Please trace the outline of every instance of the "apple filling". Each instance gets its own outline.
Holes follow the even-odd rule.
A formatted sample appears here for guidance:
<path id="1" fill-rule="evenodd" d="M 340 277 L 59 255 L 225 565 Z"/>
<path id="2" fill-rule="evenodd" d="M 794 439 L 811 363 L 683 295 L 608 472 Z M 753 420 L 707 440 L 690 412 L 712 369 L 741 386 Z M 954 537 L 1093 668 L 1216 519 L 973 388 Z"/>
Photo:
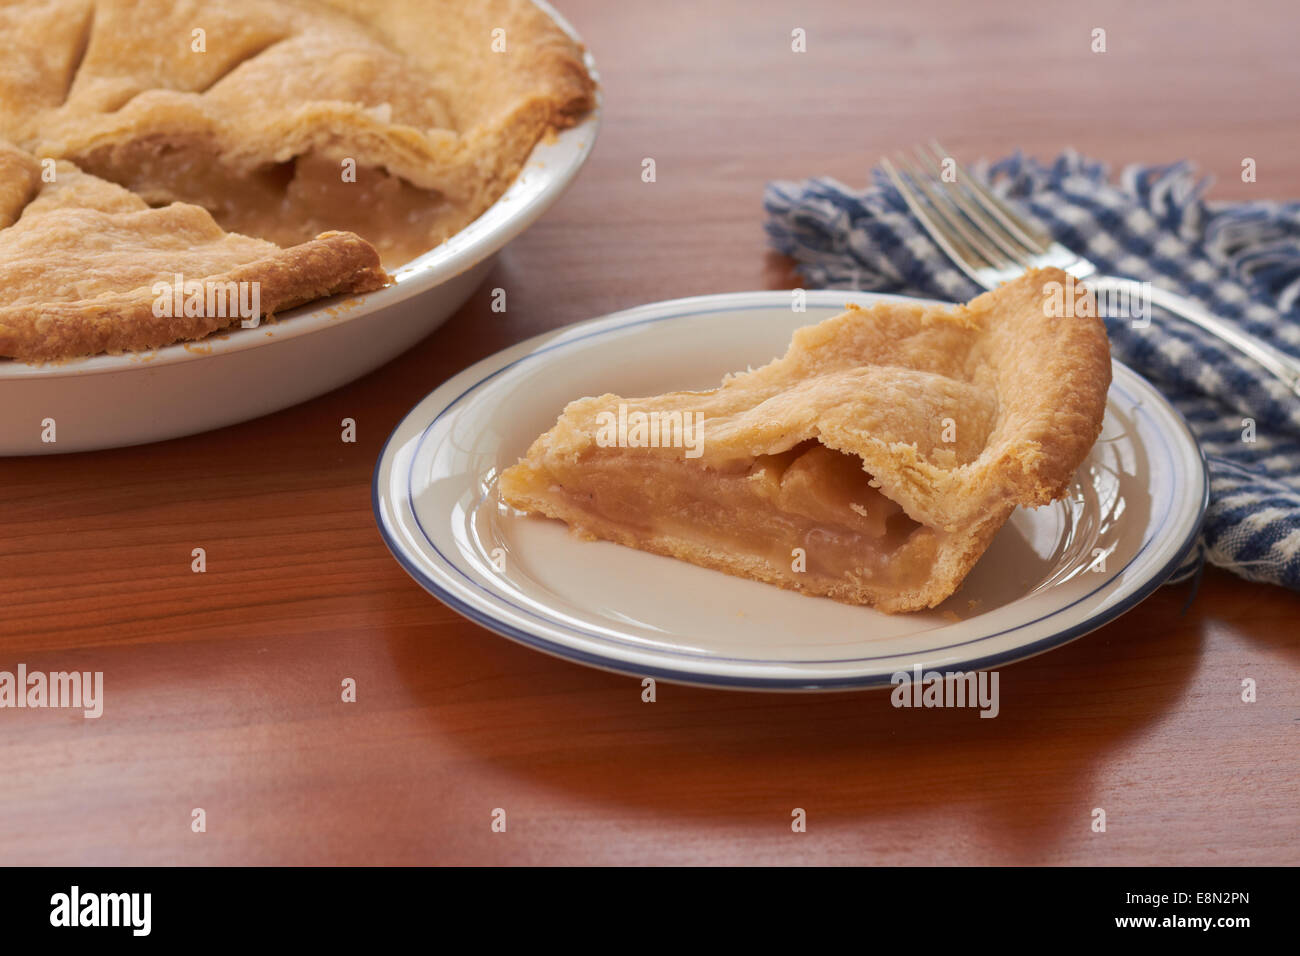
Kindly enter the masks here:
<path id="1" fill-rule="evenodd" d="M 155 207 L 181 201 L 205 207 L 224 229 L 291 247 L 330 230 L 352 231 L 376 247 L 386 268 L 393 269 L 441 243 L 474 219 L 475 211 L 432 190 L 420 189 L 380 168 L 359 167 L 345 175 L 343 164 L 311 153 L 284 162 L 264 165 L 250 171 L 229 167 L 197 145 L 144 139 L 77 158 L 78 164 L 88 172 L 127 187 Z"/>
<path id="2" fill-rule="evenodd" d="M 911 519 L 898 504 L 879 492 L 859 457 L 834 450 L 812 438 L 779 454 L 765 455 L 721 469 L 699 466 L 684 480 L 680 461 L 647 456 L 606 456 L 597 452 L 582 460 L 573 475 L 552 473 L 548 488 L 531 488 L 532 495 L 550 500 L 554 512 L 582 532 L 690 560 L 693 552 L 704 551 L 713 559 L 743 565 L 749 573 L 799 589 L 815 580 L 820 591 L 837 582 L 893 590 L 917 587 L 930 574 L 941 535 Z"/>

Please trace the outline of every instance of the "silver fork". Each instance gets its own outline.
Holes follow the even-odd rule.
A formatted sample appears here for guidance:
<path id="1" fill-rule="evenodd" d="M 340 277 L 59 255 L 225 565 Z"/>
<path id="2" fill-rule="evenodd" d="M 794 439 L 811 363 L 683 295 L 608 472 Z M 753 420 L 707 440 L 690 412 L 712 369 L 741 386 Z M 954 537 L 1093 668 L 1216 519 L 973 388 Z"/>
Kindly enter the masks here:
<path id="1" fill-rule="evenodd" d="M 989 290 L 1031 268 L 1057 267 L 1095 291 L 1131 295 L 1135 280 L 1100 274 L 1095 264 L 1039 231 L 955 162 L 937 142 L 931 141 L 928 149 L 917 147 L 918 166 L 899 156 L 897 166 L 885 157 L 881 165 L 922 227 L 956 265 L 976 283 Z M 1196 325 L 1253 359 L 1283 382 L 1295 394 L 1300 396 L 1300 362 L 1260 339 L 1211 314 L 1182 296 L 1147 283 L 1142 290 L 1149 295 L 1150 302 Z M 955 175 L 955 182 L 948 181 L 943 174 L 945 164 Z"/>

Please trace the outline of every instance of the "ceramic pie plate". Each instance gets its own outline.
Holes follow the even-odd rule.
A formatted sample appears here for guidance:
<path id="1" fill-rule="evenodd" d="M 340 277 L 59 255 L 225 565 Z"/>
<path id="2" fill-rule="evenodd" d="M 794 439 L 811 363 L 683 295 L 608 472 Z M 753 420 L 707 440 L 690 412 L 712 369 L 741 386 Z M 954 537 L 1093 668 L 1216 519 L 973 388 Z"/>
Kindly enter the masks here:
<path id="1" fill-rule="evenodd" d="M 831 690 L 887 686 L 897 672 L 990 669 L 1049 650 L 1096 629 L 1133 607 L 1167 579 L 1196 538 L 1209 496 L 1203 453 L 1180 416 L 1143 378 L 1116 361 L 1102 435 L 1076 475 L 1067 498 L 1039 509 L 1017 509 L 955 595 L 934 610 L 897 616 L 811 597 L 606 542 L 580 542 L 559 522 L 516 513 L 501 501 L 495 481 L 574 398 L 610 392 L 634 396 L 715 387 L 725 373 L 761 365 L 785 352 L 793 330 L 839 313 L 849 301 L 865 306 L 898 297 L 836 291 L 808 293 L 807 313 L 793 313 L 789 292 L 755 292 L 684 299 L 643 306 L 539 336 L 496 354 L 453 377 L 416 405 L 390 436 L 375 468 L 373 502 L 378 527 L 391 552 L 414 579 L 447 605 L 492 631 L 547 653 L 603 669 L 688 684 L 767 690 Z"/>
<path id="2" fill-rule="evenodd" d="M 542 215 L 573 180 L 591 152 L 600 124 L 600 89 L 595 110 L 579 124 L 536 146 L 517 180 L 486 212 L 450 239 L 392 273 L 397 283 L 367 295 L 324 299 L 284 313 L 256 330 L 237 330 L 148 352 L 96 357 L 40 366 L 0 359 L 0 455 L 50 454 L 119 447 L 193 434 L 251 419 L 305 401 L 356 379 L 401 354 L 440 325 L 464 303 L 490 270 L 496 254 Z M 575 30 L 548 4 L 535 0 L 558 24 L 580 42 Z M 45 419 L 54 419 L 56 442 L 43 441 Z M 596 78 L 595 64 L 588 52 L 586 66 Z"/>

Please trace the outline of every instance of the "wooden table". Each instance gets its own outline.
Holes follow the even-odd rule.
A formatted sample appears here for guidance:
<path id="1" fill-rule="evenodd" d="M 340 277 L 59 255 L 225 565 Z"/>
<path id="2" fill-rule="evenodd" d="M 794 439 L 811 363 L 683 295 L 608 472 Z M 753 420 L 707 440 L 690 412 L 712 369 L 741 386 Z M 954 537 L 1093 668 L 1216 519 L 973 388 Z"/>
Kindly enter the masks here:
<path id="1" fill-rule="evenodd" d="M 106 708 L 98 721 L 60 711 L 0 710 L 0 863 L 1300 863 L 1298 595 L 1210 571 L 1193 600 L 1188 587 L 1164 588 L 1121 620 L 1056 652 L 1003 669 L 1001 717 L 983 721 L 970 711 L 894 712 L 883 693 L 784 697 L 660 686 L 657 704 L 641 703 L 639 683 L 535 654 L 467 622 L 421 590 L 386 552 L 371 517 L 369 478 L 383 439 L 415 401 L 466 364 L 542 330 L 657 298 L 794 285 L 787 264 L 766 253 L 760 202 L 765 181 L 824 173 L 859 184 L 879 154 L 937 134 L 962 158 L 1002 155 L 1016 147 L 1045 158 L 1070 145 L 1113 163 L 1191 158 L 1219 178 L 1218 198 L 1300 196 L 1294 93 L 1300 83 L 1288 5 L 1253 4 L 1230 13 L 1218 3 L 1041 5 L 1027 18 L 1020 3 L 790 3 L 563 0 L 562 7 L 596 52 L 607 100 L 604 133 L 571 193 L 504 255 L 486 284 L 450 322 L 402 358 L 348 387 L 274 416 L 201 436 L 121 451 L 0 461 L 0 669 L 104 671 Z M 509 314 L 490 312 L 490 288 L 509 289 Z M 1258 183 L 1239 181 L 1242 156 L 1258 160 Z M 339 442 L 341 418 L 357 419 L 358 443 Z M 1107 29 L 1108 53 L 1090 52 L 1092 28 Z M 206 548 L 207 574 L 190 572 L 192 548 Z M 807 809 L 807 833 L 791 833 L 792 808 Z M 1092 808 L 1107 809 L 1107 833 L 1090 831 Z M 807 54 L 790 52 L 793 28 L 807 30 Z M 507 833 L 491 833 L 491 812 L 507 809 Z M 340 681 L 357 680 L 357 702 L 340 701 Z M 1258 681 L 1257 703 L 1239 699 L 1245 677 Z M 639 178 L 645 156 L 657 160 L 657 183 Z M 191 811 L 206 810 L 206 833 L 191 832 Z"/>

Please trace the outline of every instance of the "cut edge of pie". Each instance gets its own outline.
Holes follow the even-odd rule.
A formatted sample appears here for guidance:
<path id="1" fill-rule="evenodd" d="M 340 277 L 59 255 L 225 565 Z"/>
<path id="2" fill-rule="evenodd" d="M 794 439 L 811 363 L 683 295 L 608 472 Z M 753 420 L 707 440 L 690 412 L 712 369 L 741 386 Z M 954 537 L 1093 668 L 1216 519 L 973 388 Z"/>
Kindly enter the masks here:
<path id="1" fill-rule="evenodd" d="M 390 281 L 373 246 L 352 233 L 329 232 L 290 248 L 222 230 L 202 207 L 179 203 L 152 209 L 136 195 L 61 161 L 54 166 L 54 182 L 45 182 L 36 158 L 0 141 L 0 271 L 8 280 L 0 289 L 0 354 L 32 364 L 102 353 L 148 350 L 187 340 L 196 340 L 254 317 L 239 308 L 256 304 L 257 319 L 302 303 L 337 294 L 357 294 L 381 288 Z M 187 294 L 202 294 L 187 310 Z M 244 295 L 238 306 L 229 295 Z M 180 293 L 163 293 L 163 285 Z"/>
<path id="2" fill-rule="evenodd" d="M 1069 318 L 1059 315 L 1059 291 L 1073 286 L 1059 270 L 1038 270 L 955 308 L 892 303 L 857 309 L 797 331 L 786 355 L 761 368 L 728 377 L 718 389 L 628 400 L 612 394 L 574 401 L 520 462 L 501 473 L 498 487 L 505 502 L 516 509 L 563 520 L 578 537 L 607 540 L 775 585 L 894 613 L 934 607 L 952 595 L 1016 506 L 1040 506 L 1062 496 L 1099 434 L 1112 373 L 1106 332 L 1083 288 Z M 611 444 L 608 427 L 622 405 L 625 415 L 658 413 L 660 424 L 701 420 L 699 457 L 688 457 L 683 447 L 641 447 L 631 440 Z"/>

